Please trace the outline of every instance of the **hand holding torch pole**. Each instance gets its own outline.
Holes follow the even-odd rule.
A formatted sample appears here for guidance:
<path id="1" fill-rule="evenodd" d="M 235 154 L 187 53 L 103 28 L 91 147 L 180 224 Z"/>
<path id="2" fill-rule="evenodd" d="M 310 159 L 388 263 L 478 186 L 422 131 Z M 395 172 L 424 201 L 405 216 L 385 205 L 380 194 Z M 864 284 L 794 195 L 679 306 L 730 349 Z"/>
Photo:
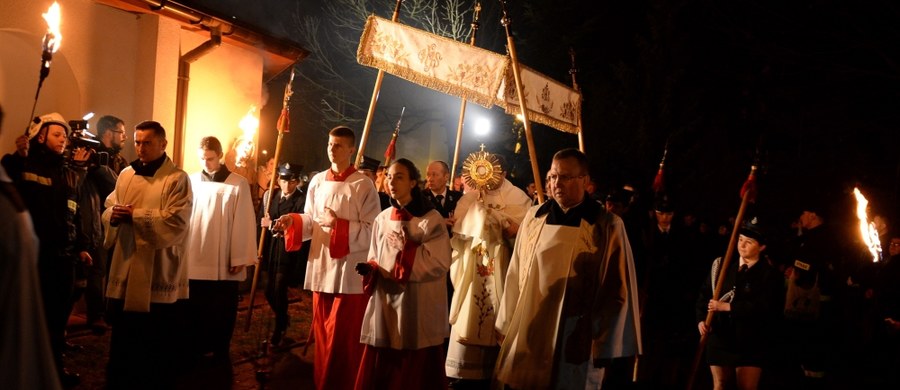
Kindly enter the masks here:
<path id="1" fill-rule="evenodd" d="M 265 202 L 265 218 L 270 219 L 269 209 L 272 199 L 272 194 L 277 178 L 277 168 L 280 157 L 282 146 L 283 135 L 290 131 L 289 124 L 290 99 L 293 93 L 292 86 L 295 74 L 294 70 L 292 67 L 290 78 L 285 87 L 283 101 L 283 105 L 281 113 L 276 124 L 278 132 L 276 140 L 276 144 L 275 153 L 273 159 L 275 163 L 275 171 L 270 176 L 269 190 L 269 195 Z M 255 267 L 251 287 L 249 306 L 247 312 L 247 320 L 244 327 L 245 332 L 249 331 L 252 320 L 254 300 L 259 278 L 261 261 L 265 245 L 265 237 L 266 229 L 261 229 L 258 247 L 258 261 Z"/>

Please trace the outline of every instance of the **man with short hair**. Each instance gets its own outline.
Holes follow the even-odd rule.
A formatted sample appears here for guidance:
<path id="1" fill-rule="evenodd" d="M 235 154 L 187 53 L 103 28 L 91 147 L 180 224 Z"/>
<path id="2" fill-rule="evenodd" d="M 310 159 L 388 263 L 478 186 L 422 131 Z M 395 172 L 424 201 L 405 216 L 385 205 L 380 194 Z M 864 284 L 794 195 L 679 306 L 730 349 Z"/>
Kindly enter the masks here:
<path id="1" fill-rule="evenodd" d="M 111 115 L 107 115 L 100 118 L 97 123 L 97 137 L 102 145 L 101 151 L 109 153 L 109 160 L 107 164 L 117 175 L 129 164 L 123 155 L 121 155 L 121 151 L 127 138 L 125 131 L 125 125 L 123 120 Z"/>
<path id="2" fill-rule="evenodd" d="M 167 143 L 165 130 L 158 122 L 144 121 L 135 126 L 134 141 L 138 159 L 120 173 L 114 190 L 107 198 L 103 219 L 106 230 L 105 246 L 115 245 L 106 296 L 110 299 L 108 318 L 113 326 L 110 344 L 107 384 L 110 389 L 125 388 L 173 388 L 176 368 L 181 367 L 183 329 L 179 326 L 182 322 L 184 301 L 188 296 L 187 261 L 183 257 L 191 213 L 193 196 L 188 175 L 174 164 L 165 151 Z"/>
<path id="3" fill-rule="evenodd" d="M 555 154 L 547 178 L 553 196 L 540 206 L 531 207 L 522 222 L 510 264 L 495 324 L 501 343 L 494 380 L 502 386 L 513 388 L 599 388 L 603 373 L 598 361 L 624 356 L 633 356 L 641 352 L 636 283 L 632 255 L 622 220 L 588 197 L 585 188 L 589 179 L 588 164 L 585 155 L 576 149 L 565 149 Z"/>
<path id="4" fill-rule="evenodd" d="M 255 264 L 257 256 L 254 223 L 255 216 L 249 184 L 245 178 L 231 171 L 222 163 L 223 147 L 217 138 L 210 136 L 201 139 L 197 153 L 203 169 L 190 176 L 193 195 L 193 204 L 185 258 L 189 264 L 188 273 L 190 293 L 189 305 L 192 318 L 191 324 L 195 333 L 192 338 L 197 354 L 212 354 L 216 362 L 228 362 L 230 345 L 237 314 L 239 282 L 246 279 L 246 266 Z"/>
<path id="5" fill-rule="evenodd" d="M 351 157 L 355 151 L 355 136 L 352 130 L 340 125 L 329 132 L 327 152 L 331 165 L 330 169 L 316 174 L 309 183 L 304 213 L 283 215 L 275 222 L 274 231 L 285 231 L 285 239 L 287 250 L 298 250 L 304 240 L 311 239 L 304 289 L 313 290 L 313 315 L 312 328 L 315 345 L 314 380 L 318 389 L 348 389 L 354 387 L 355 375 L 348 375 L 347 369 L 356 370 L 361 361 L 363 349 L 360 339 L 363 318 L 368 301 L 367 295 L 363 293 L 362 279 L 355 271 L 356 264 L 367 262 L 372 223 L 381 210 L 378 195 L 372 180 L 357 171 L 351 164 Z"/>
<path id="6" fill-rule="evenodd" d="M 427 166 L 426 175 L 424 197 L 430 201 L 436 209 L 445 219 L 451 217 L 454 212 L 457 203 L 462 196 L 462 192 L 454 191 L 448 187 L 449 178 L 450 174 L 448 165 L 444 161 L 437 160 L 432 162 Z M 452 226 L 448 221 L 448 229 Z"/>

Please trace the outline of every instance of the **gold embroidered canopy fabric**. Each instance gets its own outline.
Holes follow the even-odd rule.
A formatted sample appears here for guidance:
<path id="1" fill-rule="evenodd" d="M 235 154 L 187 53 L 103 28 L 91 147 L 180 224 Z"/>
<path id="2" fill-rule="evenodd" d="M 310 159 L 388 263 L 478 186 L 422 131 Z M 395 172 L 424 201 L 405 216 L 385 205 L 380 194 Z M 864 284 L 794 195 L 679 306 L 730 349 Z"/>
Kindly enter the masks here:
<path id="1" fill-rule="evenodd" d="M 549 126 L 565 132 L 578 133 L 581 96 L 579 92 L 526 66 L 519 64 L 520 73 L 528 116 L 529 120 Z M 512 67 L 508 67 L 506 75 L 497 96 L 496 105 L 504 108 L 507 113 L 514 115 L 521 114 Z"/>
<path id="2" fill-rule="evenodd" d="M 363 32 L 357 54 L 357 59 L 360 64 L 373 67 L 420 85 L 455 96 L 466 99 L 487 107 L 492 105 L 502 80 L 508 59 L 495 53 L 420 30 L 376 16 L 370 16 Z"/>
<path id="3" fill-rule="evenodd" d="M 484 106 L 499 105 L 512 114 L 520 114 L 512 69 L 509 65 L 509 57 L 382 18 L 373 15 L 369 17 L 361 38 L 356 58 L 360 64 L 373 67 L 420 85 L 474 102 Z M 581 98 L 577 91 L 531 69 L 520 65 L 528 115 L 528 119 L 566 132 L 577 133 Z"/>

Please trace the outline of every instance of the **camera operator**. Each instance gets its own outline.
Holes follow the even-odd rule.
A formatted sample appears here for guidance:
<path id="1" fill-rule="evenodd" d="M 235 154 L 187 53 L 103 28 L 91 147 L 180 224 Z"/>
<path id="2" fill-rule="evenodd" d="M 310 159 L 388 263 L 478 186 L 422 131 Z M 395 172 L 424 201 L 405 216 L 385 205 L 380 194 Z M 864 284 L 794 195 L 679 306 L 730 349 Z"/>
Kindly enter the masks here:
<path id="1" fill-rule="evenodd" d="M 26 134 L 30 140 L 23 147 L 20 137 L 17 141 L 17 153 L 5 156 L 3 162 L 30 212 L 39 241 L 38 273 L 43 301 L 45 319 L 60 380 L 67 387 L 78 383 L 78 375 L 67 371 L 63 366 L 62 356 L 65 345 L 65 329 L 72 307 L 75 261 L 91 263 L 92 259 L 83 242 L 78 242 L 80 219 L 77 212 L 77 190 L 87 170 L 74 164 L 67 164 L 63 155 L 68 141 L 69 127 L 58 113 L 41 116 Z M 72 152 L 72 161 L 83 162 L 89 158 L 91 151 L 79 148 Z"/>
<path id="2" fill-rule="evenodd" d="M 97 125 L 97 138 L 101 144 L 98 150 L 109 154 L 108 166 L 118 175 L 122 170 L 129 165 L 128 161 L 121 155 L 121 151 L 127 138 L 124 121 L 121 119 L 111 115 L 105 115 L 98 120 Z"/>
<path id="3" fill-rule="evenodd" d="M 105 319 L 105 284 L 107 276 L 108 252 L 103 245 L 104 232 L 101 219 L 105 199 L 114 189 L 117 175 L 108 164 L 112 162 L 101 143 L 89 137 L 87 130 L 88 125 L 86 120 L 74 120 L 68 122 L 72 132 L 64 155 L 69 156 L 66 163 L 87 169 L 86 175 L 80 187 L 78 198 L 78 213 L 81 220 L 81 231 L 80 242 L 86 243 L 85 249 L 93 260 L 92 264 L 79 264 L 76 268 L 76 287 L 73 296 L 73 303 L 84 297 L 88 325 L 94 334 L 102 335 L 110 328 Z M 99 151 L 86 161 L 82 162 L 72 161 L 73 152 L 78 146 Z M 107 134 L 115 134 L 112 129 Z M 121 139 L 125 137 L 115 136 Z"/>

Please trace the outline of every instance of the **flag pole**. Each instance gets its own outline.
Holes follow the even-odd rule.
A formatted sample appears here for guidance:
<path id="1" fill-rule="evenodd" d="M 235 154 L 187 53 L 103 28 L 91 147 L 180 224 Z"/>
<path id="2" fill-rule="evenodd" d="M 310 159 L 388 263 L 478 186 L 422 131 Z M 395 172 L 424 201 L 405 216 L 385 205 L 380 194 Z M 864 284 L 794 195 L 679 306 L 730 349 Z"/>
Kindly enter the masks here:
<path id="1" fill-rule="evenodd" d="M 724 285 L 726 271 L 729 266 L 735 250 L 738 232 L 742 222 L 748 203 L 754 201 L 756 190 L 755 191 L 756 181 L 755 176 L 757 169 L 758 162 L 755 162 L 751 167 L 750 173 L 741 190 L 741 196 L 742 200 L 734 224 L 725 256 L 721 261 L 719 275 L 712 296 L 712 300 L 718 300 Z M 707 335 L 701 335 L 687 382 L 686 389 L 691 390 L 695 380 L 695 376 L 700 364 L 707 338 L 708 332 Z M 712 320 L 715 311 L 708 311 L 704 323 L 708 327 Z"/>
<path id="2" fill-rule="evenodd" d="M 387 167 L 396 156 L 396 142 L 398 137 L 403 116 L 405 112 L 405 106 L 401 109 L 401 114 L 393 132 L 391 140 L 386 150 L 384 155 L 385 159 L 383 166 Z"/>
<path id="3" fill-rule="evenodd" d="M 515 85 L 524 127 L 534 179 L 537 194 L 539 203 L 543 203 L 545 198 L 543 193 L 544 188 L 540 176 L 532 134 L 530 121 L 527 115 L 527 110 L 516 51 L 515 47 L 509 26 L 511 22 L 506 7 L 506 0 L 499 0 L 502 8 L 502 14 L 501 23 L 504 28 L 507 40 L 507 47 L 510 58 L 510 65 L 513 71 Z"/>
<path id="4" fill-rule="evenodd" d="M 359 146 L 357 156 L 355 162 L 355 166 L 360 166 L 362 162 L 369 134 L 374 117 L 374 114 L 381 87 L 385 74 L 384 70 L 379 69 L 376 79 L 370 103 Z M 391 21 L 397 22 L 399 18 L 400 7 L 401 7 L 403 0 L 397 0 Z"/>
<path id="5" fill-rule="evenodd" d="M 571 67 L 569 72 L 571 76 L 572 82 L 572 86 L 575 91 L 580 93 L 579 87 L 576 80 L 577 69 L 575 61 L 575 53 L 574 49 L 570 47 L 569 52 L 571 60 Z M 579 146 L 579 150 L 583 153 L 586 153 L 585 148 L 583 136 L 582 122 L 581 115 L 580 111 L 576 113 L 577 119 L 577 133 Z M 581 107 L 580 101 L 578 107 Z"/>
<path id="6" fill-rule="evenodd" d="M 651 187 L 654 193 L 654 197 L 658 198 L 664 195 L 665 191 L 664 171 L 665 163 L 667 157 L 669 140 L 667 138 L 658 170 L 655 176 Z M 647 293 L 651 287 L 646 279 L 639 283 L 639 319 L 643 319 L 643 309 L 646 307 Z M 635 355 L 635 359 L 633 364 L 632 377 L 632 382 L 636 383 L 639 379 L 640 358 L 639 355 Z"/>
<path id="7" fill-rule="evenodd" d="M 457 167 L 461 141 L 464 124 L 465 113 L 467 104 L 467 101 L 464 97 L 461 101 L 458 121 L 458 125 L 454 150 L 452 166 L 450 173 L 450 183 L 452 188 Z M 474 8 L 473 20 L 471 26 L 470 45 L 475 46 L 477 32 L 480 26 L 479 19 L 481 8 L 480 1 L 476 1 Z"/>
<path id="8" fill-rule="evenodd" d="M 292 67 L 290 78 L 285 87 L 284 93 L 282 110 L 277 122 L 276 127 L 278 131 L 276 141 L 275 153 L 273 157 L 277 171 L 278 164 L 282 148 L 282 142 L 284 133 L 289 132 L 289 114 L 290 108 L 289 104 L 291 96 L 293 93 L 292 85 L 295 73 Z M 260 271 L 265 241 L 265 237 L 266 229 L 262 227 L 258 243 L 257 263 L 254 269 L 246 321 L 244 328 L 245 333 L 249 331 L 252 320 L 253 308 Z M 277 176 L 277 172 L 272 173 L 270 180 L 269 187 L 269 197 L 265 201 L 265 217 L 269 219 L 269 208 L 272 198 L 272 192 L 275 186 Z"/>

